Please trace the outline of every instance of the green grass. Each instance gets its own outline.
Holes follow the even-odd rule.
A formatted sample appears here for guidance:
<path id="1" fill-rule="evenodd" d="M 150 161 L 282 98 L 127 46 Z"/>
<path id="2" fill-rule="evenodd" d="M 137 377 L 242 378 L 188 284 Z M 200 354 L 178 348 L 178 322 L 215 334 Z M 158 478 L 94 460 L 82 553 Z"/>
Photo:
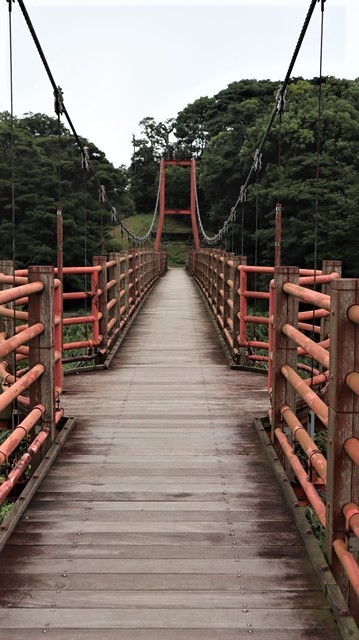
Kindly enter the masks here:
<path id="1" fill-rule="evenodd" d="M 191 232 L 191 228 L 189 218 L 181 216 L 166 215 L 164 225 L 163 232 L 166 236 L 165 240 L 160 247 L 168 254 L 168 266 L 185 267 L 187 253 L 193 247 L 190 243 L 178 241 L 178 235 L 188 236 Z M 124 219 L 123 221 L 126 227 L 136 235 L 141 236 L 145 235 L 151 225 L 152 219 L 152 214 L 139 214 Z M 113 240 L 108 243 L 108 250 L 113 251 L 126 250 L 132 247 L 131 240 L 129 243 L 125 233 L 122 237 L 120 225 L 113 228 Z M 172 243 L 168 238 L 168 234 L 176 234 L 176 239 Z M 148 247 L 153 246 L 154 238 L 150 238 L 147 244 Z M 157 227 L 157 221 L 155 222 L 154 232 Z"/>
<path id="2" fill-rule="evenodd" d="M 318 519 L 313 509 L 309 504 L 304 509 L 305 515 L 310 525 L 314 535 L 317 540 L 322 551 L 324 554 L 325 546 L 325 528 L 321 524 Z"/>
<path id="3" fill-rule="evenodd" d="M 7 514 L 11 509 L 13 505 L 10 502 L 6 501 L 0 506 L 0 524 L 2 523 L 4 519 Z"/>

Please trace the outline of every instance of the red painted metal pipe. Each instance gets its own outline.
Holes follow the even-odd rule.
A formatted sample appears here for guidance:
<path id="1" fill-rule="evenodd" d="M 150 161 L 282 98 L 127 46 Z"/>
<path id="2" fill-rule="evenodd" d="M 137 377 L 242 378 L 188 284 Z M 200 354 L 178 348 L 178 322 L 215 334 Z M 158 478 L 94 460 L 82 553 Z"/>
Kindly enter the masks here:
<path id="1" fill-rule="evenodd" d="M 311 324 L 300 322 L 298 322 L 298 327 L 300 330 L 318 334 L 320 334 L 321 330 L 319 326 Z"/>
<path id="2" fill-rule="evenodd" d="M 90 299 L 94 296 L 94 292 L 88 291 L 90 292 L 71 292 L 63 293 L 63 300 L 69 300 L 86 299 Z"/>
<path id="3" fill-rule="evenodd" d="M 274 267 L 255 266 L 245 265 L 238 265 L 237 269 L 239 271 L 243 270 L 247 273 L 260 273 L 273 274 L 274 272 Z"/>
<path id="4" fill-rule="evenodd" d="M 242 293 L 243 296 L 247 298 L 258 299 L 269 300 L 269 293 L 267 292 L 260 292 L 249 290 L 244 290 Z M 240 296 L 241 293 L 240 288 L 237 292 Z"/>
<path id="5" fill-rule="evenodd" d="M 19 298 L 41 292 L 44 288 L 43 282 L 32 282 L 34 283 L 27 284 L 9 289 L 6 289 L 0 292 L 0 304 L 5 304 L 12 301 L 16 300 Z"/>
<path id="6" fill-rule="evenodd" d="M 92 266 L 72 267 L 63 267 L 63 274 L 81 274 L 85 275 L 87 274 L 91 274 L 96 271 L 101 271 L 102 268 L 101 265 L 96 265 Z M 55 268 L 53 273 L 57 274 L 58 270 Z"/>
<path id="7" fill-rule="evenodd" d="M 4 342 L 0 343 L 0 358 L 2 358 L 14 351 L 20 346 L 24 344 L 35 337 L 41 334 L 44 330 L 44 326 L 41 322 L 33 325 L 29 328 L 24 330 L 20 334 L 13 336 Z"/>
<path id="8" fill-rule="evenodd" d="M 310 389 L 303 379 L 288 365 L 281 366 L 281 372 L 291 385 L 314 412 L 321 421 L 327 428 L 328 425 L 328 406 L 317 396 L 315 392 Z"/>
<path id="9" fill-rule="evenodd" d="M 298 480 L 304 491 L 320 522 L 325 528 L 326 524 L 326 508 L 319 496 L 312 483 L 309 481 L 306 473 L 302 466 L 300 461 L 293 451 L 293 449 L 281 429 L 275 429 L 275 434 Z"/>
<path id="10" fill-rule="evenodd" d="M 258 355 L 248 355 L 245 357 L 249 360 L 257 361 L 268 362 L 270 361 L 270 358 L 268 356 Z"/>
<path id="11" fill-rule="evenodd" d="M 283 283 L 283 291 L 289 295 L 291 295 L 309 304 L 313 304 L 318 307 L 322 308 L 330 312 L 330 297 L 329 295 L 314 291 L 298 285 L 289 282 Z"/>
<path id="12" fill-rule="evenodd" d="M 117 283 L 116 279 L 113 279 L 109 281 L 106 286 L 107 291 L 114 287 Z"/>
<path id="13" fill-rule="evenodd" d="M 4 410 L 8 406 L 12 403 L 14 399 L 18 397 L 21 393 L 33 384 L 45 371 L 45 367 L 41 364 L 37 364 L 26 374 L 14 384 L 3 392 L 0 396 L 0 411 Z"/>
<path id="14" fill-rule="evenodd" d="M 117 301 L 117 300 L 118 299 L 114 298 L 112 299 L 108 302 L 106 306 L 107 306 L 107 311 L 109 311 L 116 305 Z"/>
<path id="15" fill-rule="evenodd" d="M 248 315 L 244 317 L 244 319 L 246 322 L 250 322 L 254 324 L 268 325 L 269 323 L 269 319 L 268 317 L 256 316 L 252 316 Z"/>
<path id="16" fill-rule="evenodd" d="M 64 343 L 63 348 L 63 350 L 69 350 L 87 348 L 93 348 L 96 346 L 93 340 L 82 340 L 84 341 L 79 341 L 67 343 Z"/>
<path id="17" fill-rule="evenodd" d="M 340 276 L 337 272 L 333 272 L 333 273 L 325 275 L 319 275 L 304 277 L 299 277 L 299 285 L 304 286 L 319 284 L 327 284 L 340 277 Z"/>
<path id="18" fill-rule="evenodd" d="M 63 323 L 65 327 L 65 325 L 84 324 L 90 324 L 96 321 L 98 319 L 93 316 L 94 315 L 91 315 L 87 316 L 78 317 L 70 318 L 64 318 Z M 102 318 L 102 313 L 98 313 L 98 318 Z"/>
<path id="19" fill-rule="evenodd" d="M 349 320 L 355 324 L 359 324 L 359 305 L 353 305 L 349 307 L 347 311 L 347 316 Z"/>
<path id="20" fill-rule="evenodd" d="M 329 382 L 328 381 L 329 375 L 329 371 L 326 372 L 321 374 L 316 375 L 315 374 L 313 378 L 311 377 L 304 380 L 305 383 L 312 388 L 318 385 Z M 298 368 L 300 368 L 299 365 Z"/>
<path id="21" fill-rule="evenodd" d="M 304 335 L 294 327 L 288 323 L 283 325 L 282 329 L 283 333 L 293 341 L 296 345 L 300 347 L 308 354 L 321 364 L 327 369 L 329 369 L 329 353 L 308 337 Z"/>
<path id="22" fill-rule="evenodd" d="M 304 277 L 305 276 L 313 276 L 315 273 L 317 276 L 322 275 L 323 272 L 321 270 L 307 269 L 299 269 L 299 275 Z"/>
<path id="23" fill-rule="evenodd" d="M 295 414 L 288 406 L 284 405 L 281 409 L 281 415 L 283 419 L 292 432 L 294 438 L 298 441 L 308 458 L 310 465 L 314 467 L 320 478 L 326 483 L 327 469 L 327 462 L 325 456 L 319 451 L 317 446 L 301 423 L 299 421 Z"/>
<path id="24" fill-rule="evenodd" d="M 6 386 L 11 385 L 15 382 L 15 378 L 8 370 L 8 366 L 9 366 L 7 361 L 0 361 L 0 382 L 2 382 L 3 386 Z"/>
<path id="25" fill-rule="evenodd" d="M 0 273 L 0 284 L 8 284 L 13 286 L 17 286 L 25 284 L 29 283 L 28 282 L 28 278 L 26 277 L 21 277 L 17 276 L 7 275 L 3 273 Z"/>
<path id="26" fill-rule="evenodd" d="M 347 576 L 352 587 L 358 598 L 359 598 L 359 567 L 355 559 L 352 554 L 348 551 L 344 540 L 340 539 L 336 539 L 333 543 L 333 547 L 338 558 Z"/>
<path id="27" fill-rule="evenodd" d="M 327 317 L 331 314 L 327 311 L 323 309 L 316 309 L 314 310 L 306 311 L 302 311 L 298 313 L 298 320 L 301 321 L 310 320 Z"/>
<path id="28" fill-rule="evenodd" d="M 49 430 L 43 430 L 33 441 L 29 447 L 27 453 L 24 454 L 10 473 L 6 481 L 3 482 L 0 487 L 0 504 L 2 504 L 13 488 L 21 477 L 35 455 L 36 455 L 47 438 L 49 434 Z"/>
<path id="29" fill-rule="evenodd" d="M 15 314 L 15 318 L 27 321 L 28 319 L 28 312 L 24 311 L 10 309 L 6 307 L 1 305 L 0 308 L 0 316 L 10 318 L 14 318 L 14 314 Z"/>
<path id="30" fill-rule="evenodd" d="M 117 318 L 113 318 L 108 322 L 107 326 L 108 332 L 110 332 L 116 323 L 117 322 Z"/>
<path id="31" fill-rule="evenodd" d="M 64 409 L 62 408 L 58 409 L 57 409 L 55 413 L 55 423 L 58 424 L 63 417 L 64 415 Z"/>
<path id="32" fill-rule="evenodd" d="M 342 512 L 345 517 L 346 521 L 346 528 L 349 533 L 350 529 L 359 539 L 359 508 L 357 504 L 351 502 L 343 506 Z"/>
<path id="33" fill-rule="evenodd" d="M 243 346 L 255 348 L 259 348 L 267 350 L 269 349 L 269 344 L 268 342 L 264 342 L 252 340 L 250 341 L 244 341 L 244 343 L 241 343 L 241 346 Z"/>
<path id="34" fill-rule="evenodd" d="M 319 375 L 319 370 L 303 363 L 297 363 L 297 368 L 310 373 L 312 375 Z"/>
<path id="35" fill-rule="evenodd" d="M 6 464 L 10 455 L 17 447 L 20 443 L 30 432 L 45 412 L 45 405 L 38 405 L 31 410 L 31 411 L 14 430 L 10 435 L 2 444 L 0 448 L 0 465 Z"/>
<path id="36" fill-rule="evenodd" d="M 344 449 L 347 454 L 351 459 L 353 463 L 359 466 L 359 439 L 354 437 L 352 437 L 347 439 L 344 443 Z"/>
<path id="37" fill-rule="evenodd" d="M 316 343 L 316 344 L 327 350 L 328 349 L 329 349 L 330 344 L 330 340 L 329 338 L 327 339 Z M 303 349 L 302 348 L 298 348 L 297 350 L 297 354 L 300 355 L 306 355 L 307 352 Z"/>
<path id="38" fill-rule="evenodd" d="M 355 371 L 352 371 L 346 375 L 345 381 L 350 390 L 357 395 L 359 395 L 359 373 Z"/>

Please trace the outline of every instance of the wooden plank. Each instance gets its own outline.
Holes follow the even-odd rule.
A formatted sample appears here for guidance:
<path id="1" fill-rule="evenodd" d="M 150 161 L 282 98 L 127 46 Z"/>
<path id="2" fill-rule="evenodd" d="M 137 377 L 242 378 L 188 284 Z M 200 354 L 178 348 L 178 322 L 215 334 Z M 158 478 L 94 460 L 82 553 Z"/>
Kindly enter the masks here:
<path id="1" fill-rule="evenodd" d="M 20 629 L 49 628 L 53 627 L 61 629 L 82 628 L 91 628 L 100 630 L 104 628 L 147 628 L 158 629 L 165 628 L 169 630 L 185 628 L 192 629 L 217 629 L 248 629 L 249 623 L 253 629 L 271 629 L 284 628 L 288 630 L 294 629 L 312 630 L 322 626 L 330 633 L 335 630 L 334 623 L 329 612 L 324 609 L 317 610 L 309 609 L 250 609 L 237 607 L 233 609 L 185 609 L 161 608 L 153 609 L 141 607 L 137 609 L 101 608 L 68 609 L 64 608 L 26 608 L 18 607 L 15 609 L 9 608 L 1 621 L 3 631 L 14 626 Z"/>
<path id="2" fill-rule="evenodd" d="M 268 403 L 265 378 L 229 370 L 196 290 L 184 271 L 171 271 L 153 292 L 113 361 L 111 370 L 66 378 L 65 409 L 79 418 L 73 434 L 1 556 L 0 627 L 6 639 L 33 640 L 47 635 L 56 640 L 235 640 L 240 640 L 252 632 L 258 640 L 338 639 L 338 632 L 289 512 L 251 423 L 253 416 L 265 414 Z"/>
<path id="3" fill-rule="evenodd" d="M 76 546 L 69 544 L 48 545 L 45 540 L 44 544 L 34 545 L 30 550 L 25 546 L 7 545 L 6 560 L 2 567 L 17 560 L 26 560 L 31 552 L 32 558 L 100 558 L 175 558 L 194 558 L 198 559 L 211 558 L 232 558 L 238 556 L 242 559 L 254 558 L 281 559 L 289 556 L 293 559 L 303 557 L 303 550 L 301 546 L 284 546 L 266 547 L 255 545 L 236 546 L 235 550 L 231 545 L 215 546 L 186 544 L 180 545 L 114 545 L 87 545 L 82 543 Z"/>
<path id="4" fill-rule="evenodd" d="M 320 591 L 283 592 L 279 591 L 270 591 L 263 593 L 246 592 L 245 594 L 239 594 L 237 590 L 233 591 L 205 590 L 189 590 L 185 592 L 177 590 L 133 590 L 129 591 L 121 590 L 104 590 L 100 592 L 96 589 L 86 590 L 71 590 L 38 590 L 32 593 L 24 593 L 21 598 L 21 608 L 50 608 L 54 607 L 74 609 L 83 608 L 117 608 L 121 609 L 138 608 L 210 609 L 215 608 L 228 609 L 243 608 L 245 604 L 249 609 L 328 609 L 328 605 L 324 601 Z M 0 590 L 0 602 L 3 607 L 11 606 L 12 598 L 8 591 Z"/>
<path id="5" fill-rule="evenodd" d="M 248 640 L 248 634 L 252 628 L 231 630 L 227 629 L 171 629 L 170 640 Z M 255 629 L 255 640 L 329 640 L 328 630 L 314 629 L 309 632 L 291 629 L 289 634 L 288 630 L 270 629 Z M 169 640 L 168 629 L 150 629 L 101 629 L 101 640 Z M 6 630 L 6 640 L 37 640 L 44 637 L 39 635 L 39 630 L 24 629 Z M 73 629 L 68 629 L 68 637 L 72 640 L 99 640 L 99 633 L 97 629 Z M 53 640 L 64 640 L 64 630 L 52 628 L 49 637 Z M 339 640 L 338 630 L 331 630 L 330 640 Z"/>

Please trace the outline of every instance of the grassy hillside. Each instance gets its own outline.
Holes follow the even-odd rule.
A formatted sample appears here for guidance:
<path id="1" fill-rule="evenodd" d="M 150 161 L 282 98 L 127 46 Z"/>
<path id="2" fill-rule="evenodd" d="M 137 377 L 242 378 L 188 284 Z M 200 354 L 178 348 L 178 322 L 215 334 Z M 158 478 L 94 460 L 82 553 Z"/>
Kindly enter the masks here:
<path id="1" fill-rule="evenodd" d="M 169 266 L 185 266 L 186 256 L 192 245 L 189 238 L 191 231 L 190 220 L 182 216 L 178 216 L 166 215 L 163 230 L 163 241 L 161 247 L 167 252 Z M 127 228 L 138 236 L 142 236 L 146 234 L 152 222 L 152 214 L 140 214 L 123 219 L 124 223 Z M 122 238 L 120 225 L 113 228 L 113 247 L 108 248 L 118 250 L 127 249 L 131 246 L 128 242 L 126 233 Z M 157 228 L 157 219 L 153 230 L 152 237 L 147 246 L 153 246 L 154 238 L 154 234 Z M 171 235 L 175 237 L 171 241 Z M 183 240 L 178 237 L 182 235 Z"/>

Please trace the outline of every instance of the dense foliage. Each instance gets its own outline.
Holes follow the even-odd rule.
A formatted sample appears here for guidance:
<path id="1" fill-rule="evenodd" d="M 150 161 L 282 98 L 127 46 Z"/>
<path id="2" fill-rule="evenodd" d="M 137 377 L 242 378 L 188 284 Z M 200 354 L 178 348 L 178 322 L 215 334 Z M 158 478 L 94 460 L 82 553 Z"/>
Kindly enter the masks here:
<path id="1" fill-rule="evenodd" d="M 16 242 L 15 252 L 17 265 L 40 264 L 54 264 L 56 260 L 56 226 L 57 204 L 60 199 L 63 209 L 64 241 L 64 264 L 85 264 L 85 252 L 89 260 L 103 251 L 109 241 L 110 213 L 99 201 L 98 188 L 92 175 L 81 168 L 81 154 L 74 139 L 61 123 L 59 129 L 57 119 L 41 114 L 27 114 L 22 118 L 14 119 L 14 147 L 11 143 L 11 123 L 9 113 L 0 113 L 0 230 L 2 259 L 13 259 L 12 174 L 12 150 L 14 149 L 15 236 Z M 127 176 L 125 168 L 115 169 L 105 156 L 93 143 L 83 140 L 88 149 L 90 159 L 100 180 L 114 205 L 123 215 L 133 213 L 133 205 L 127 190 Z"/>
<path id="2" fill-rule="evenodd" d="M 342 259 L 346 275 L 357 275 L 355 238 L 359 230 L 359 80 L 351 81 L 328 77 L 323 80 L 320 125 L 318 115 L 318 80 L 294 79 L 288 87 L 285 112 L 280 123 L 277 117 L 263 151 L 262 168 L 249 185 L 246 204 L 238 209 L 237 221 L 244 215 L 243 251 L 253 260 L 256 244 L 260 263 L 272 263 L 274 252 L 274 213 L 278 196 L 283 205 L 283 263 L 313 266 L 315 229 L 317 225 L 317 261 L 326 258 Z M 221 226 L 236 201 L 253 160 L 253 156 L 266 128 L 279 84 L 271 81 L 242 80 L 231 84 L 212 98 L 202 97 L 183 109 L 174 119 L 159 124 L 149 117 L 142 121 L 143 136 L 135 141 L 135 150 L 130 170 L 132 194 L 137 208 L 148 211 L 153 205 L 160 157 L 175 158 L 196 157 L 200 206 L 206 228 L 214 231 Z M 172 194 L 180 191 L 184 170 L 173 169 L 171 173 Z M 239 220 L 235 226 L 235 251 L 240 252 L 242 241 L 242 224 Z M 317 152 L 318 132 L 320 143 L 319 169 Z"/>
<path id="3" fill-rule="evenodd" d="M 343 260 L 346 275 L 358 275 L 354 238 L 359 234 L 359 79 L 351 81 L 327 77 L 322 84 L 322 102 L 320 124 L 318 117 L 319 80 L 292 79 L 287 91 L 285 112 L 280 122 L 277 116 L 263 151 L 262 168 L 253 178 L 247 191 L 247 202 L 238 206 L 233 238 L 234 250 L 239 254 L 242 246 L 251 262 L 257 252 L 259 263 L 273 263 L 275 206 L 279 197 L 283 210 L 283 263 L 313 266 L 315 230 L 317 226 L 317 259 L 334 258 Z M 267 80 L 243 80 L 233 83 L 213 97 L 200 97 L 173 117 L 161 123 L 148 116 L 141 121 L 141 135 L 134 139 L 134 150 L 130 168 L 115 168 L 94 144 L 84 140 L 96 171 L 120 217 L 152 212 L 156 201 L 160 158 L 181 159 L 196 158 L 199 202 L 205 228 L 212 233 L 221 226 L 237 199 L 274 106 L 278 83 Z M 107 248 L 120 248 L 121 239 L 111 240 L 110 213 L 98 202 L 98 190 L 93 178 L 81 169 L 81 155 L 72 137 L 62 124 L 60 140 L 57 120 L 41 114 L 28 114 L 15 120 L 15 164 L 16 252 L 18 264 L 54 263 L 56 251 L 56 209 L 60 191 L 64 214 L 64 251 L 66 264 L 83 264 L 85 249 L 89 258 Z M 1 258 L 12 258 L 11 167 L 11 131 L 9 114 L 3 112 L 0 116 L 0 231 L 2 242 Z M 175 209 L 189 205 L 189 182 L 187 169 L 172 166 L 166 172 L 166 205 Z M 222 246 L 231 249 L 232 237 Z M 318 161 L 318 133 L 320 144 L 319 166 Z"/>

